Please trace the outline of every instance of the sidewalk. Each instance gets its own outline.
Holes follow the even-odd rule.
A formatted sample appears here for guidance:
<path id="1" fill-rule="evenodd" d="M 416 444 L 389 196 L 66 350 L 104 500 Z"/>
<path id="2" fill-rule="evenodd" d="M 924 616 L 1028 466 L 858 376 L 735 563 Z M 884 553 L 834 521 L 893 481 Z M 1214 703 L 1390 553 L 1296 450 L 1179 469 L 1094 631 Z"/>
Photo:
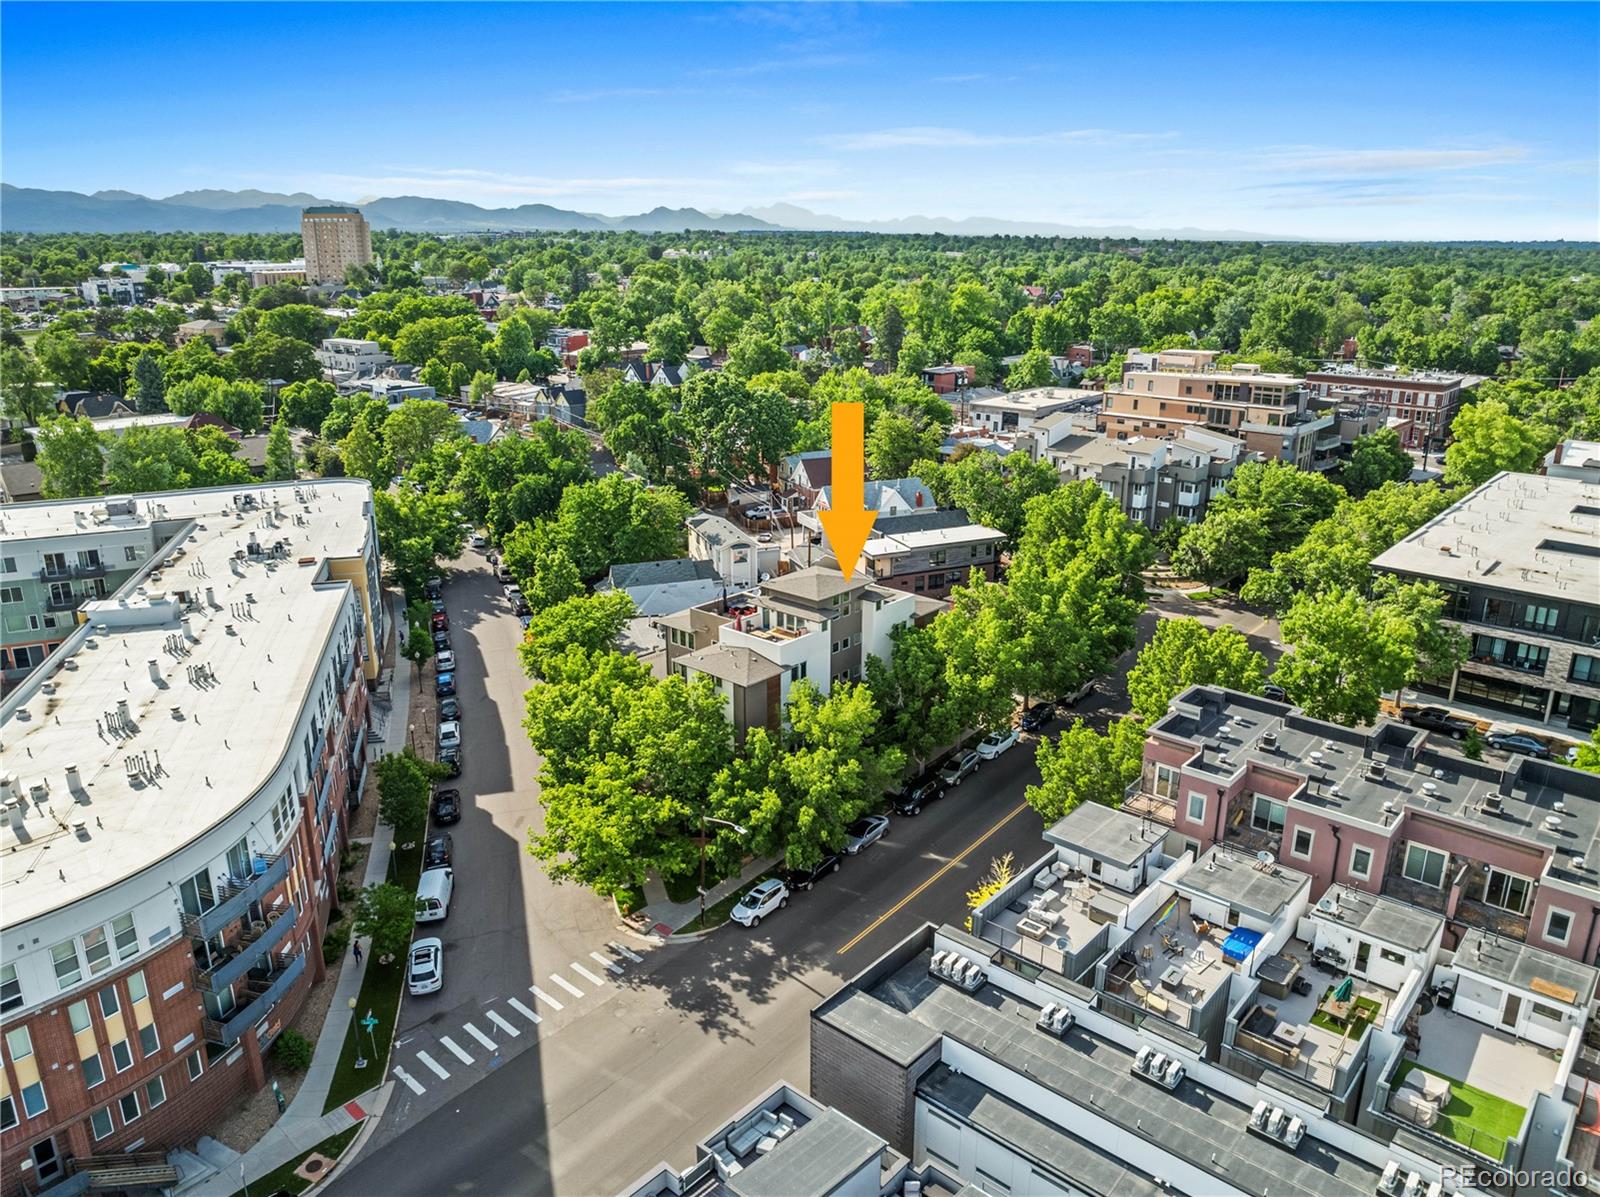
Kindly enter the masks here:
<path id="1" fill-rule="evenodd" d="M 315 1147 L 319 1143 L 381 1108 L 382 1096 L 374 1090 L 383 1083 L 383 1071 L 373 1073 L 375 1089 L 326 1114 L 322 1113 L 352 1017 L 351 1001 L 359 996 L 363 973 L 348 951 L 341 960 L 338 982 L 307 1073 L 287 1111 L 255 1145 L 206 1182 L 187 1191 L 195 1197 L 227 1197 Z M 400 751 L 406 744 L 413 669 L 411 662 L 397 653 L 389 688 L 391 698 L 387 710 L 373 702 L 374 725 L 373 738 L 385 755 Z M 387 878 L 392 830 L 380 821 L 373 834 L 363 884 L 380 884 Z M 403 605 L 397 600 L 396 618 L 403 616 Z M 364 958 L 370 945 L 363 943 Z"/>
<path id="2" fill-rule="evenodd" d="M 700 906 L 698 896 L 686 902 L 674 903 L 668 897 L 664 885 L 659 877 L 653 876 L 646 881 L 644 888 L 646 903 L 633 917 L 649 929 L 655 930 L 664 925 L 675 932 L 698 917 Z M 729 895 L 746 886 L 778 863 L 776 858 L 761 858 L 749 862 L 737 877 L 729 878 L 713 886 L 706 891 L 705 904 L 707 910 Z"/>

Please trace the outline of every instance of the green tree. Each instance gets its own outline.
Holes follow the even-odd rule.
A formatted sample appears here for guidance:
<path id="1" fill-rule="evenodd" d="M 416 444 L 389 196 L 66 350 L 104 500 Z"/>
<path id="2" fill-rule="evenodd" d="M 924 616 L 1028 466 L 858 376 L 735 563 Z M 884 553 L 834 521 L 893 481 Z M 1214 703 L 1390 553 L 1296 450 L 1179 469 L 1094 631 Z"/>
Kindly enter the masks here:
<path id="1" fill-rule="evenodd" d="M 333 384 L 319 379 L 312 379 L 288 384 L 279 394 L 279 420 L 312 432 L 321 431 L 330 414 L 338 392 Z"/>
<path id="2" fill-rule="evenodd" d="M 691 510 L 686 499 L 675 490 L 650 489 L 616 472 L 595 481 L 567 487 L 549 529 L 549 546 L 563 549 L 584 579 L 596 579 L 616 564 L 662 559 L 681 555 L 685 545 L 684 523 Z"/>
<path id="3" fill-rule="evenodd" d="M 445 403 L 433 400 L 407 399 L 384 419 L 382 434 L 385 446 L 398 468 L 402 469 L 425 459 L 440 442 L 460 435 L 457 418 Z"/>
<path id="4" fill-rule="evenodd" d="M 20 421 L 25 425 L 36 425 L 52 410 L 54 387 L 47 382 L 38 362 L 26 349 L 16 346 L 7 346 L 0 353 L 0 408 L 7 419 Z"/>
<path id="5" fill-rule="evenodd" d="M 236 347 L 229 359 L 240 376 L 247 379 L 270 380 L 282 379 L 288 383 L 320 378 L 320 367 L 315 358 L 312 346 L 304 341 L 262 330 Z"/>
<path id="6" fill-rule="evenodd" d="M 1251 694 L 1259 694 L 1267 671 L 1265 657 L 1251 649 L 1242 633 L 1227 625 L 1209 630 L 1197 618 L 1161 619 L 1150 642 L 1141 650 L 1126 682 L 1133 713 L 1148 724 L 1165 715 L 1172 699 L 1192 684 L 1215 685 Z"/>
<path id="7" fill-rule="evenodd" d="M 262 311 L 257 331 L 301 341 L 314 346 L 333 333 L 334 322 L 323 310 L 309 304 L 287 304 Z"/>
<path id="8" fill-rule="evenodd" d="M 388 754 L 380 759 L 375 770 L 379 800 L 379 815 L 383 822 L 391 826 L 400 838 L 413 838 L 427 829 L 434 766 L 417 757 L 409 747 L 401 752 Z"/>
<path id="9" fill-rule="evenodd" d="M 991 453 L 975 452 L 948 463 L 927 460 L 915 463 L 908 472 L 928 485 L 940 507 L 965 509 L 974 522 L 999 529 L 1013 542 L 1022 534 L 1024 505 L 1033 497 L 1053 491 L 1060 485 L 1060 475 L 1047 461 L 1027 461 L 1025 455 L 1014 453 L 1003 459 Z"/>
<path id="10" fill-rule="evenodd" d="M 1411 457 L 1401 446 L 1398 433 L 1390 428 L 1383 428 L 1358 439 L 1353 447 L 1350 460 L 1341 473 L 1340 480 L 1349 492 L 1358 498 L 1367 494 L 1388 482 L 1406 481 L 1415 467 Z"/>
<path id="11" fill-rule="evenodd" d="M 1119 807 L 1129 786 L 1139 777 L 1145 733 L 1144 724 L 1132 716 L 1114 720 L 1104 734 L 1098 733 L 1082 720 L 1076 720 L 1054 740 L 1041 739 L 1036 757 L 1041 776 L 1040 784 L 1027 786 L 1024 799 L 1041 815 L 1047 828 L 1086 801 Z"/>
<path id="12" fill-rule="evenodd" d="M 1554 437 L 1512 416 L 1504 401 L 1490 399 L 1462 407 L 1455 415 L 1451 428 L 1452 440 L 1446 450 L 1444 472 L 1445 482 L 1475 487 L 1502 471 L 1531 473 L 1554 442 Z"/>
<path id="13" fill-rule="evenodd" d="M 535 612 L 519 649 L 519 653 L 524 670 L 532 678 L 542 678 L 555 659 L 564 655 L 568 648 L 576 646 L 591 654 L 596 654 L 609 650 L 634 614 L 634 603 L 624 591 L 612 591 L 596 594 L 570 597 Z"/>
<path id="14" fill-rule="evenodd" d="M 884 305 L 880 319 L 876 329 L 876 348 L 885 363 L 892 372 L 898 369 L 900 351 L 905 335 L 905 323 L 903 314 L 896 304 L 890 302 Z"/>
<path id="15" fill-rule="evenodd" d="M 132 372 L 133 389 L 136 401 L 136 410 L 142 414 L 152 414 L 167 411 L 165 379 L 160 356 L 152 352 L 144 352 L 135 360 Z"/>
<path id="16" fill-rule="evenodd" d="M 213 377 L 231 380 L 237 376 L 232 358 L 220 357 L 210 337 L 195 337 L 186 342 L 163 361 L 165 381 L 169 390 L 179 384 L 201 377 Z"/>
<path id="17" fill-rule="evenodd" d="M 241 432 L 257 432 L 264 424 L 264 405 L 261 387 L 257 383 L 246 381 L 233 382 L 218 377 L 201 375 L 168 387 L 166 396 L 168 407 L 174 414 L 187 415 L 203 412 L 215 415 Z"/>
<path id="18" fill-rule="evenodd" d="M 108 439 L 105 453 L 106 485 L 112 493 L 141 493 L 186 488 L 191 484 L 198 462 L 182 427 L 133 427 Z"/>
<path id="19" fill-rule="evenodd" d="M 406 952 L 415 926 L 417 906 L 415 894 L 407 888 L 388 882 L 367 886 L 362 892 L 357 904 L 354 920 L 355 933 L 369 938 L 370 952 L 377 957 L 398 957 Z"/>
<path id="20" fill-rule="evenodd" d="M 896 479 L 906 477 L 918 461 L 936 459 L 943 440 L 943 428 L 937 424 L 919 421 L 918 417 L 891 411 L 880 415 L 873 424 L 866 442 L 866 459 L 877 479 Z"/>
<path id="21" fill-rule="evenodd" d="M 690 325 L 676 312 L 669 312 L 658 317 L 645 327 L 645 339 L 649 346 L 649 358 L 670 365 L 680 364 L 685 358 L 691 343 Z"/>
<path id="22" fill-rule="evenodd" d="M 1295 547 L 1315 524 L 1331 515 L 1343 495 L 1342 489 L 1320 475 L 1299 470 L 1286 462 L 1272 461 L 1239 465 L 1224 494 L 1212 501 L 1205 520 L 1185 529 L 1172 560 L 1176 570 L 1214 584 L 1233 584 L 1243 580 L 1252 569 L 1269 564 L 1273 553 Z"/>
<path id="23" fill-rule="evenodd" d="M 350 476 L 368 479 L 377 491 L 383 491 L 393 473 L 393 463 L 380 439 L 374 434 L 366 422 L 357 420 L 343 440 L 339 442 L 339 454 Z"/>
<path id="24" fill-rule="evenodd" d="M 747 329 L 729 349 L 729 358 L 723 370 L 734 378 L 749 378 L 758 374 L 783 370 L 791 364 L 790 356 L 772 337 Z"/>
<path id="25" fill-rule="evenodd" d="M 664 483 L 681 478 L 689 456 L 682 444 L 681 424 L 669 388 L 624 382 L 611 387 L 588 403 L 586 416 L 599 428 L 605 444 L 619 462 L 655 483 Z"/>
<path id="26" fill-rule="evenodd" d="M 80 335 L 81 321 L 68 315 L 45 330 L 34 343 L 34 354 L 45 375 L 53 379 L 66 389 L 83 389 L 90 385 L 92 356 L 88 342 Z"/>
<path id="27" fill-rule="evenodd" d="M 1600 727 L 1596 727 L 1591 733 L 1589 741 L 1579 745 L 1573 764 L 1577 768 L 1592 772 L 1600 773 Z"/>
<path id="28" fill-rule="evenodd" d="M 295 455 L 288 422 L 280 418 L 274 424 L 268 436 L 265 463 L 265 476 L 270 481 L 286 481 L 296 478 Z"/>
<path id="29" fill-rule="evenodd" d="M 1008 392 L 1049 386 L 1055 381 L 1049 354 L 1039 349 L 1030 349 L 1012 366 L 1006 376 L 1005 386 Z"/>
<path id="30" fill-rule="evenodd" d="M 694 375 L 679 390 L 678 414 L 696 475 L 704 485 L 720 485 L 765 472 L 780 463 L 792 443 L 797 419 L 793 403 L 781 392 L 749 388 L 734 374 L 727 370 Z"/>
<path id="31" fill-rule="evenodd" d="M 967 726 L 965 713 L 953 702 L 946 674 L 946 660 L 932 628 L 906 624 L 892 630 L 892 655 L 887 662 L 872 654 L 866 658 L 866 684 L 880 703 L 882 724 L 891 743 L 898 745 L 919 769 L 941 751 L 958 740 Z"/>
<path id="32" fill-rule="evenodd" d="M 47 499 L 72 498 L 100 493 L 104 466 L 104 444 L 90 419 L 61 416 L 45 418 L 38 427 L 36 464 L 41 472 L 42 494 Z"/>
<path id="33" fill-rule="evenodd" d="M 459 512 L 454 495 L 416 492 L 407 487 L 392 491 L 378 489 L 374 491 L 374 508 L 380 543 L 394 575 L 409 596 L 422 595 L 428 577 L 433 576 L 440 559 L 453 559 L 460 555 L 463 539 Z M 365 427 L 359 423 L 350 435 L 355 435 Z"/>

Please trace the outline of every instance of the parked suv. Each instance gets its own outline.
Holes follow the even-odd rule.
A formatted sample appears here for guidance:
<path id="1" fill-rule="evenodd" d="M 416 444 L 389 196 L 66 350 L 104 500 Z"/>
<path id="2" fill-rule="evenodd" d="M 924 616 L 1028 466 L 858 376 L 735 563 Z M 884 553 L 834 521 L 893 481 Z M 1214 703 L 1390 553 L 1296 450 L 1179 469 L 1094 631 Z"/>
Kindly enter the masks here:
<path id="1" fill-rule="evenodd" d="M 765 916 L 788 904 L 789 890 L 783 881 L 775 878 L 770 878 L 758 883 L 740 899 L 733 909 L 730 916 L 733 920 L 747 927 L 757 926 Z"/>
<path id="2" fill-rule="evenodd" d="M 981 758 L 976 752 L 968 750 L 954 753 L 940 769 L 938 775 L 939 780 L 947 786 L 953 787 L 958 785 L 977 768 Z"/>

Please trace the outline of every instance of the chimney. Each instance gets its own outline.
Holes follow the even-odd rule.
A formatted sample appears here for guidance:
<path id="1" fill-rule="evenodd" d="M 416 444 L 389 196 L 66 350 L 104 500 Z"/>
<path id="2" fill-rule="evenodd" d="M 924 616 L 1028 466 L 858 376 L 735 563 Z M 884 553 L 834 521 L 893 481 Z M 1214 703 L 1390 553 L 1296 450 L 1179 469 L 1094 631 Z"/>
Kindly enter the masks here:
<path id="1" fill-rule="evenodd" d="M 148 669 L 152 682 L 159 684 L 161 681 L 161 675 L 159 665 L 157 659 L 152 658 L 147 660 Z"/>

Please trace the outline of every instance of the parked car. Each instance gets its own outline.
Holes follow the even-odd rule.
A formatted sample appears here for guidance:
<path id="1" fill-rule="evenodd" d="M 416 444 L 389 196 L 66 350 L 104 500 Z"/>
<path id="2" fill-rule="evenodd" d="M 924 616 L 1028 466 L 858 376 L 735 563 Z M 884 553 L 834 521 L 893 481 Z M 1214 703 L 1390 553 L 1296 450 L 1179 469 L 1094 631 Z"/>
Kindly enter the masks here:
<path id="1" fill-rule="evenodd" d="M 409 961 L 408 990 L 411 996 L 419 996 L 438 992 L 442 987 L 442 962 L 443 952 L 442 941 L 435 936 L 417 940 L 412 944 Z"/>
<path id="2" fill-rule="evenodd" d="M 1488 747 L 1510 753 L 1518 753 L 1535 757 L 1539 759 L 1549 759 L 1553 756 L 1547 745 L 1530 735 L 1522 733 L 1500 732 L 1491 732 L 1484 739 Z"/>
<path id="3" fill-rule="evenodd" d="M 430 620 L 430 626 L 431 630 L 436 632 L 448 629 L 448 619 L 447 614 L 443 611 L 439 611 L 432 614 Z"/>
<path id="4" fill-rule="evenodd" d="M 767 504 L 759 504 L 744 510 L 743 517 L 749 520 L 770 520 L 773 516 L 773 508 Z"/>
<path id="5" fill-rule="evenodd" d="M 454 697 L 449 697 L 441 700 L 439 704 L 439 719 L 444 720 L 460 721 L 461 710 L 458 698 Z"/>
<path id="6" fill-rule="evenodd" d="M 430 922 L 444 920 L 447 916 L 453 893 L 453 868 L 435 868 L 422 871 L 419 880 L 416 899 L 416 922 Z"/>
<path id="7" fill-rule="evenodd" d="M 507 600 L 514 603 L 518 599 L 522 597 L 522 593 L 519 586 L 514 584 L 508 584 L 503 587 L 503 594 Z"/>
<path id="8" fill-rule="evenodd" d="M 938 771 L 938 779 L 947 786 L 953 787 L 958 785 L 977 768 L 981 760 L 976 752 L 968 750 L 952 754 Z"/>
<path id="9" fill-rule="evenodd" d="M 437 762 L 447 768 L 446 777 L 453 778 L 460 776 L 462 768 L 463 752 L 460 746 L 441 750 L 437 754 Z"/>
<path id="10" fill-rule="evenodd" d="M 1000 731 L 992 732 L 981 741 L 976 750 L 978 756 L 986 760 L 993 760 L 1007 751 L 1018 742 L 1018 732 L 1013 727 Z"/>
<path id="11" fill-rule="evenodd" d="M 1403 710 L 1401 718 L 1406 723 L 1424 730 L 1442 733 L 1453 739 L 1460 740 L 1476 731 L 1476 725 L 1470 721 L 1453 714 L 1445 708 L 1437 706 L 1428 706 Z"/>
<path id="12" fill-rule="evenodd" d="M 519 617 L 531 617 L 531 608 L 525 598 L 520 595 L 513 600 L 513 613 Z"/>
<path id="13" fill-rule="evenodd" d="M 437 599 L 441 597 L 443 581 L 440 577 L 435 576 L 427 579 L 425 585 L 425 590 L 426 594 L 429 599 Z"/>
<path id="14" fill-rule="evenodd" d="M 441 672 L 453 672 L 456 665 L 455 657 L 452 651 L 446 650 L 438 653 L 436 657 L 436 671 Z"/>
<path id="15" fill-rule="evenodd" d="M 729 915 L 733 920 L 747 927 L 757 926 L 765 916 L 788 904 L 789 890 L 782 880 L 771 878 L 758 883 L 742 896 Z"/>
<path id="16" fill-rule="evenodd" d="M 798 891 L 810 891 L 821 877 L 838 871 L 843 859 L 838 854 L 830 853 L 824 855 L 814 867 L 797 869 L 785 869 L 780 871 L 779 877 L 791 892 Z"/>
<path id="17" fill-rule="evenodd" d="M 1024 711 L 1019 722 L 1022 730 L 1036 733 L 1044 729 L 1053 720 L 1056 710 L 1055 705 L 1042 703 L 1033 706 Z"/>
<path id="18" fill-rule="evenodd" d="M 432 640 L 435 653 L 440 654 L 450 650 L 451 643 L 448 631 L 444 630 L 437 630 L 432 633 Z"/>
<path id="19" fill-rule="evenodd" d="M 430 837 L 426 842 L 423 868 L 450 867 L 452 862 L 453 848 L 452 836 L 445 831 Z"/>
<path id="20" fill-rule="evenodd" d="M 1285 688 L 1273 683 L 1265 683 L 1262 689 L 1263 696 L 1273 701 L 1284 702 L 1288 701 L 1288 696 Z"/>
<path id="21" fill-rule="evenodd" d="M 892 804 L 895 813 L 907 816 L 916 816 L 926 806 L 946 796 L 947 790 L 936 777 L 925 777 L 914 780 L 893 797 Z"/>
<path id="22" fill-rule="evenodd" d="M 446 612 L 446 605 L 444 601 L 441 597 L 434 597 L 431 602 L 431 610 L 433 614 L 441 614 Z"/>
<path id="23" fill-rule="evenodd" d="M 452 788 L 437 790 L 433 797 L 433 820 L 439 826 L 452 825 L 460 821 L 461 813 L 460 791 Z"/>
<path id="24" fill-rule="evenodd" d="M 470 544 L 472 548 L 479 550 L 484 549 L 487 545 L 487 541 L 483 535 L 474 533 L 470 538 Z"/>
<path id="25" fill-rule="evenodd" d="M 441 749 L 458 748 L 461 744 L 461 727 L 458 721 L 450 720 L 440 723 L 438 730 L 438 742 Z"/>
<path id="26" fill-rule="evenodd" d="M 441 672 L 436 675 L 435 684 L 436 695 L 442 697 L 456 695 L 456 690 L 454 673 L 449 672 Z"/>
<path id="27" fill-rule="evenodd" d="M 1056 705 L 1061 708 L 1071 708 L 1088 697 L 1095 689 L 1095 682 L 1091 679 L 1074 690 L 1059 696 L 1055 700 Z"/>
<path id="28" fill-rule="evenodd" d="M 870 815 L 857 820 L 847 828 L 847 836 L 843 849 L 845 855 L 855 855 L 885 836 L 889 828 L 889 820 L 882 815 Z"/>

